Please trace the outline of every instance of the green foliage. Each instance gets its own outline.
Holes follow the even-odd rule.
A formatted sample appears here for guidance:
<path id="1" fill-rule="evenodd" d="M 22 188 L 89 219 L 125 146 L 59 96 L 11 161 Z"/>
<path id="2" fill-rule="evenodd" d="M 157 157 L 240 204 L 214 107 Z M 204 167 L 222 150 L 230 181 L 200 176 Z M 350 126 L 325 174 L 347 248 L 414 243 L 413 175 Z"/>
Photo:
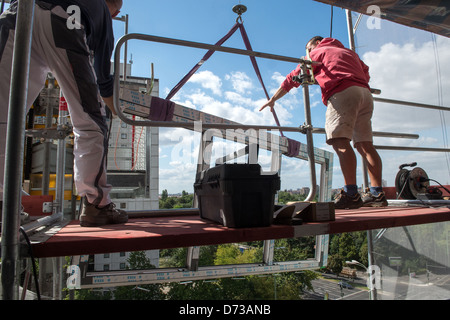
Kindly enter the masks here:
<path id="1" fill-rule="evenodd" d="M 166 249 L 160 250 L 160 267 L 162 268 L 181 267 L 185 266 L 185 259 L 187 252 L 187 248 L 177 248 L 173 249 Z"/>
<path id="2" fill-rule="evenodd" d="M 216 257 L 214 261 L 214 265 L 240 264 L 247 263 L 255 263 L 261 260 L 262 252 L 262 248 L 255 248 L 251 247 L 247 249 L 241 251 L 239 247 L 234 244 L 225 244 L 219 246 L 216 253 Z"/>
<path id="3" fill-rule="evenodd" d="M 160 200 L 159 201 L 159 206 L 161 209 L 182 208 L 192 208 L 193 204 L 193 199 L 194 195 L 190 194 L 183 190 L 181 196 L 168 196 L 168 193 L 166 189 L 162 191 Z"/>
<path id="4" fill-rule="evenodd" d="M 274 261 L 286 261 L 305 260 L 309 258 L 313 258 L 315 249 L 315 237 L 302 237 L 304 238 L 290 239 L 283 239 L 275 240 Z"/>
<path id="5" fill-rule="evenodd" d="M 278 203 L 281 204 L 285 204 L 289 202 L 298 201 L 302 201 L 306 198 L 304 195 L 294 194 L 289 192 L 285 190 L 286 191 L 279 191 L 278 194 Z"/>

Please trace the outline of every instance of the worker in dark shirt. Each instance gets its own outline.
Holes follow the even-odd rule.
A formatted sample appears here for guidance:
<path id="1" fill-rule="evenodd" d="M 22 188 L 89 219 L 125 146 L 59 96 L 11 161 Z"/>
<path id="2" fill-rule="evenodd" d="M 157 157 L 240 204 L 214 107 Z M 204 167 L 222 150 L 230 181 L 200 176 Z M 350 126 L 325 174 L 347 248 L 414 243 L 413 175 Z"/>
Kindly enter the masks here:
<path id="1" fill-rule="evenodd" d="M 116 209 L 109 196 L 111 186 L 107 183 L 106 170 L 106 159 L 108 144 L 106 118 L 108 109 L 114 113 L 113 98 L 113 78 L 110 72 L 110 61 L 114 45 L 112 18 L 118 14 L 122 6 L 122 0 L 36 0 L 33 24 L 27 103 L 30 107 L 43 87 L 48 73 L 51 72 L 57 80 L 67 102 L 74 135 L 74 177 L 77 193 L 83 198 L 79 225 L 87 227 L 126 222 L 129 218 L 125 211 Z M 9 93 L 17 8 L 17 1 L 12 1 L 11 5 L 0 17 L 0 184 L 3 184 L 8 110 Z M 0 185 L 0 192 L 3 193 L 2 185 Z"/>

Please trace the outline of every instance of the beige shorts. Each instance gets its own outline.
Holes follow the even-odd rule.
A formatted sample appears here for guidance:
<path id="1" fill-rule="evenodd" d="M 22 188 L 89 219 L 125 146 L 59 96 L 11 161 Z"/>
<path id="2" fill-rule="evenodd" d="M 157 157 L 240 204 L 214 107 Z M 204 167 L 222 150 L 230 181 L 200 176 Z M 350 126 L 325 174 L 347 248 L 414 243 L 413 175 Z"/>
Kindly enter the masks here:
<path id="1" fill-rule="evenodd" d="M 373 112 L 373 98 L 369 89 L 357 86 L 352 86 L 331 96 L 328 102 L 327 107 L 325 128 L 327 139 L 327 143 L 330 144 L 330 140 L 338 138 L 347 138 L 355 144 L 359 142 L 366 141 L 372 142 L 373 138 L 371 120 Z"/>

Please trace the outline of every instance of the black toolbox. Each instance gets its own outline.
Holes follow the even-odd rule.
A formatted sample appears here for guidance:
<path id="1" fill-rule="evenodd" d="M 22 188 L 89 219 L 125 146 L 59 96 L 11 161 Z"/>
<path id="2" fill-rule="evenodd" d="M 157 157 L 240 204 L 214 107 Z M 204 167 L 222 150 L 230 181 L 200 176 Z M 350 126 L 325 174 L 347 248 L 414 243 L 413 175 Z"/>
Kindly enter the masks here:
<path id="1" fill-rule="evenodd" d="M 194 186 L 194 190 L 197 197 L 199 210 L 201 218 L 217 222 L 227 227 L 237 228 L 244 227 L 262 227 L 271 225 L 273 220 L 275 194 L 280 188 L 280 179 L 278 173 L 269 175 L 261 174 L 261 168 L 259 164 L 221 164 L 201 172 L 197 174 Z"/>

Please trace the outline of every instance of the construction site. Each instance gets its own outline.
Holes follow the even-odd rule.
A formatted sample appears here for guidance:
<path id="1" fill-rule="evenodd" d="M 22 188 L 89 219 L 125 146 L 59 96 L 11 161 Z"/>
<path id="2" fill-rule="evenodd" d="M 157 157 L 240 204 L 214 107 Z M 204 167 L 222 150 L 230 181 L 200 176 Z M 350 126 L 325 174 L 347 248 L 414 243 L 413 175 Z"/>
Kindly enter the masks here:
<path id="1" fill-rule="evenodd" d="M 373 119 L 374 147 L 380 152 L 384 167 L 383 176 L 387 206 L 352 209 L 335 209 L 336 172 L 340 162 L 331 148 L 322 142 L 326 130 L 312 112 L 325 106 L 316 106 L 318 92 L 313 70 L 316 63 L 301 52 L 295 57 L 266 52 L 259 42 L 260 51 L 253 50 L 253 33 L 244 28 L 246 17 L 259 4 L 243 1 L 229 6 L 232 27 L 217 35 L 217 43 L 128 31 L 130 21 L 137 18 L 127 12 L 126 2 L 113 21 L 113 26 L 121 36 L 115 40 L 110 72 L 114 77 L 114 117 L 107 118 L 108 133 L 107 176 L 111 198 L 117 208 L 128 212 L 128 222 L 88 228 L 80 225 L 81 199 L 74 182 L 74 135 L 68 106 L 57 77 L 49 72 L 42 90 L 32 106 L 27 105 L 28 72 L 35 0 L 18 0 L 17 24 L 9 101 L 9 112 L 5 153 L 1 225 L 1 300 L 72 300 L 99 297 L 114 299 L 230 299 L 222 289 L 231 283 L 250 283 L 250 279 L 264 279 L 259 291 L 241 294 L 251 299 L 274 300 L 288 299 L 301 300 L 450 300 L 450 166 L 446 119 L 450 110 L 445 94 L 448 84 L 446 42 L 450 36 L 450 5 L 444 1 L 301 1 L 320 8 L 328 29 L 336 26 L 336 12 L 345 19 L 347 39 L 339 39 L 356 53 L 370 43 L 379 54 L 398 45 L 377 43 L 377 37 L 387 36 L 387 27 L 373 36 L 371 28 L 381 22 L 427 34 L 433 67 L 414 79 L 420 90 L 438 92 L 438 101 L 417 101 L 392 95 L 402 90 L 383 84 L 379 77 L 383 64 L 370 64 L 374 109 L 395 117 L 394 107 L 403 110 L 403 116 L 390 127 Z M 287 107 L 265 111 L 271 118 L 226 115 L 217 108 L 201 108 L 177 93 L 198 71 L 215 59 L 219 65 L 226 55 L 236 57 L 257 76 L 253 89 L 262 91 L 259 101 L 269 100 L 274 90 L 267 90 L 261 74 L 266 75 L 261 63 L 268 60 L 275 70 L 281 64 L 300 68 L 296 105 L 302 117 L 285 120 Z M 195 65 L 169 93 L 163 79 L 176 76 L 158 71 L 158 62 L 149 61 L 150 72 L 139 72 L 136 61 L 150 52 L 130 47 L 133 42 L 168 53 L 186 49 L 195 54 L 182 57 L 193 63 L 179 69 L 181 73 Z M 161 177 L 171 170 L 165 164 L 165 136 L 176 135 L 192 138 L 194 159 L 185 187 L 176 177 Z M 367 163 L 358 159 L 358 185 L 361 191 L 370 187 Z M 279 201 L 289 193 L 286 189 L 301 189 L 302 200 Z M 186 169 L 191 161 L 179 147 L 180 157 L 171 161 Z M 161 202 L 171 196 L 184 204 L 164 209 Z M 352 255 L 344 250 L 344 237 L 358 252 Z M 226 41 L 233 36 L 245 47 L 227 46 Z M 289 281 L 299 281 L 294 293 L 286 293 Z M 425 128 L 427 117 L 435 117 L 441 121 Z M 302 184 L 299 171 L 288 171 L 293 167 L 301 169 L 307 185 Z M 10 1 L 2 0 L 2 12 L 7 12 Z M 365 58 L 377 61 L 367 46 Z M 436 137 L 425 131 L 434 129 L 443 135 Z M 118 288 L 128 288 L 129 292 L 121 297 Z M 396 52 L 399 57 L 394 66 L 407 58 Z M 182 290 L 191 290 L 191 295 L 182 296 Z M 249 310 L 262 315 L 268 310 Z M 409 118 L 417 109 L 421 116 Z M 419 57 L 416 65 L 409 67 L 420 69 Z M 392 67 L 383 73 L 395 73 Z M 384 156 L 395 151 L 396 157 Z M 241 64 L 232 66 L 239 71 Z"/>

